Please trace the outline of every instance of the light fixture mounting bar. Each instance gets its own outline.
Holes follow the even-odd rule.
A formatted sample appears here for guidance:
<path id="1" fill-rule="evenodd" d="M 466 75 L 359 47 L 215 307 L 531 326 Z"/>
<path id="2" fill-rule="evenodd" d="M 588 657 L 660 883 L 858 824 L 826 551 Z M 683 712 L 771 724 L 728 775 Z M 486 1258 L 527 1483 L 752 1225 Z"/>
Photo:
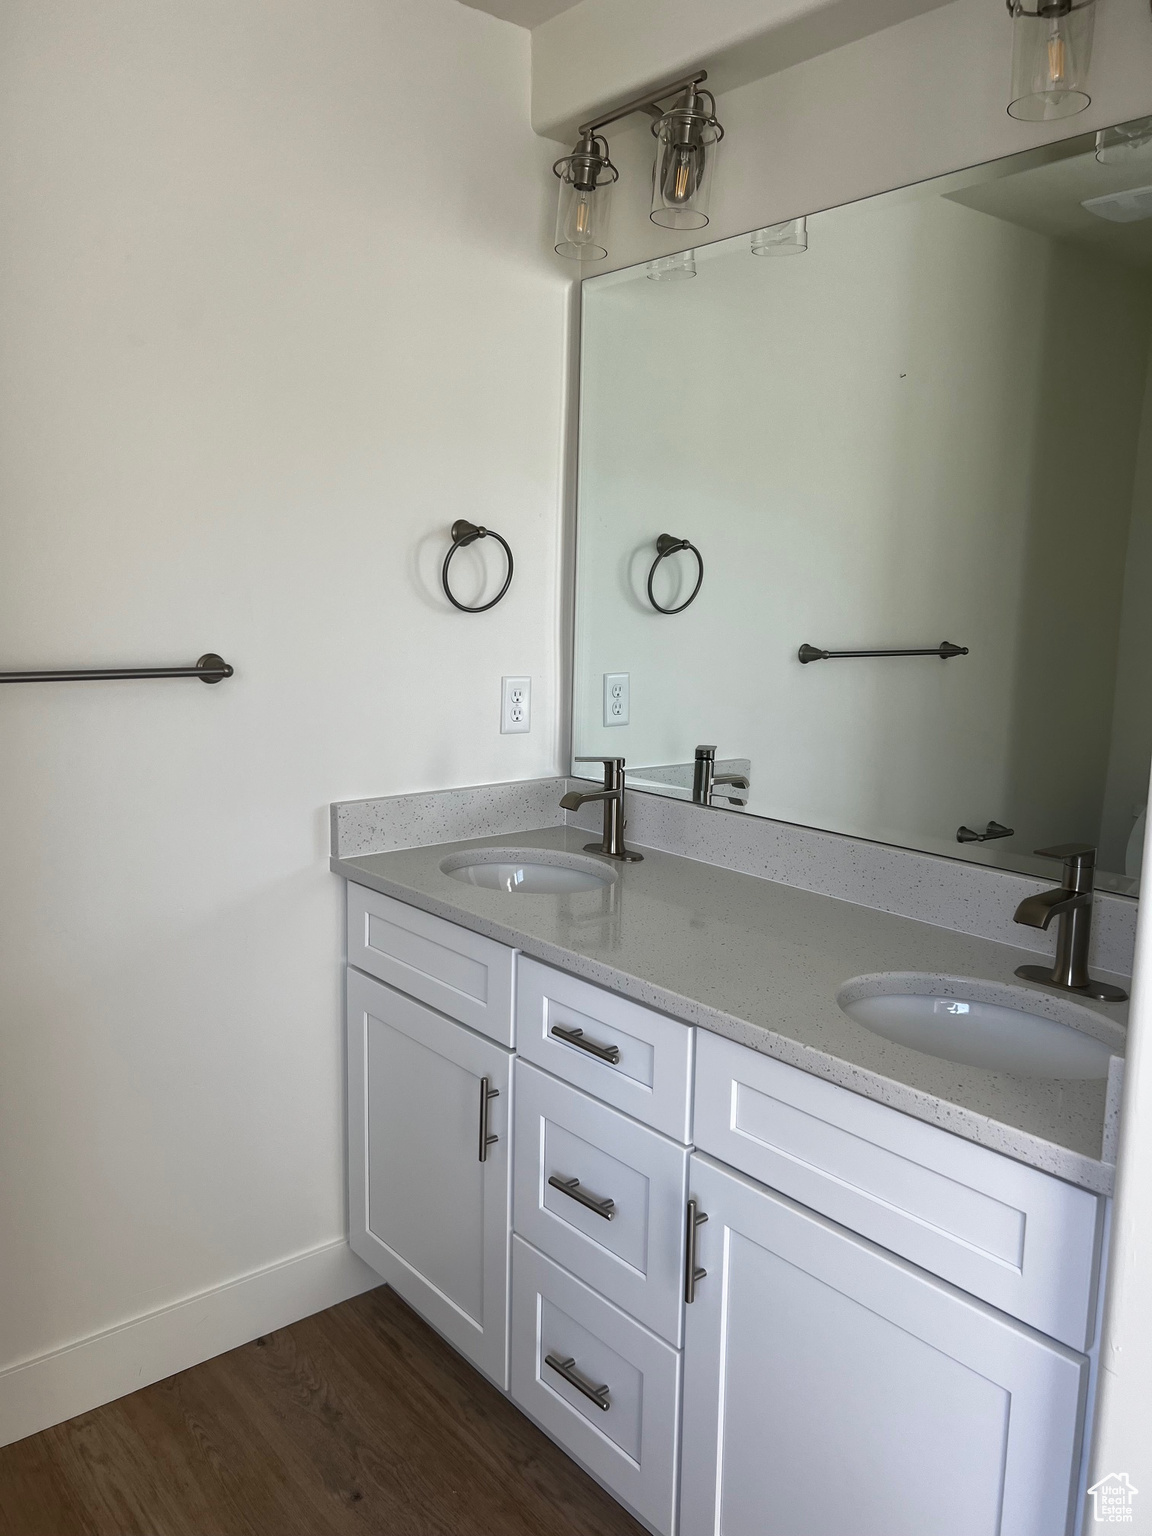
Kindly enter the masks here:
<path id="1" fill-rule="evenodd" d="M 594 133 L 612 123 L 639 111 L 647 111 L 657 119 L 664 115 L 657 105 L 660 101 L 677 94 L 692 86 L 699 85 L 707 79 L 707 71 L 700 70 L 627 102 L 609 112 L 581 125 L 579 129 L 580 135 Z"/>

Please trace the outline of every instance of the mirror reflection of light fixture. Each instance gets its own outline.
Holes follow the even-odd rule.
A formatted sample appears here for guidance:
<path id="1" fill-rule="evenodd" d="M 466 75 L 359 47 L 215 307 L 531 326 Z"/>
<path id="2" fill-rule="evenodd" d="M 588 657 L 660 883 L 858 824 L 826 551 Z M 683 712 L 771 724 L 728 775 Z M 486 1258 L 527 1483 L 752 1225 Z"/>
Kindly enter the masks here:
<path id="1" fill-rule="evenodd" d="M 688 250 L 653 260 L 646 264 L 646 277 L 656 281 L 673 281 L 694 278 L 697 274 L 694 251 Z"/>
<path id="2" fill-rule="evenodd" d="M 803 253 L 808 249 L 807 221 L 806 216 L 769 226 L 753 232 L 750 238 L 752 254 L 758 256 L 787 256 Z"/>
<path id="3" fill-rule="evenodd" d="M 725 132 L 717 120 L 714 98 L 710 92 L 698 89 L 698 81 L 689 84 L 670 109 L 659 117 L 652 130 L 658 141 L 653 171 L 651 220 L 660 226 L 675 229 L 698 229 L 706 226 L 716 148 Z"/>
<path id="4" fill-rule="evenodd" d="M 591 131 L 582 131 L 580 140 L 572 154 L 555 161 L 553 171 L 560 181 L 554 250 L 564 257 L 581 261 L 604 259 L 608 253 L 606 238 L 610 212 L 611 191 L 620 174 L 610 160 L 607 141 Z"/>
<path id="5" fill-rule="evenodd" d="M 725 133 L 715 116 L 715 100 L 710 92 L 698 89 L 708 74 L 700 70 L 626 103 L 579 127 L 580 140 L 571 154 L 556 161 L 552 170 L 561 181 L 555 244 L 556 253 L 576 260 L 598 260 L 607 256 L 606 232 L 610 191 L 619 177 L 600 131 L 610 124 L 641 111 L 652 116 L 658 148 L 653 173 L 651 220 L 668 228 L 695 229 L 708 224 L 708 205 L 716 146 Z"/>
<path id="6" fill-rule="evenodd" d="M 1030 121 L 1046 121 L 1066 117 L 1084 110 L 1091 102 L 1085 87 L 1090 63 L 1096 0 L 1040 0 L 1035 9 L 1027 10 L 1023 0 L 1005 0 L 1014 26 L 1011 100 L 1007 111 L 1015 118 Z"/>
<path id="7" fill-rule="evenodd" d="M 1152 117 L 1145 117 L 1098 131 L 1096 135 L 1095 159 L 1101 164 L 1124 165 L 1138 160 L 1145 161 L 1152 160 Z"/>

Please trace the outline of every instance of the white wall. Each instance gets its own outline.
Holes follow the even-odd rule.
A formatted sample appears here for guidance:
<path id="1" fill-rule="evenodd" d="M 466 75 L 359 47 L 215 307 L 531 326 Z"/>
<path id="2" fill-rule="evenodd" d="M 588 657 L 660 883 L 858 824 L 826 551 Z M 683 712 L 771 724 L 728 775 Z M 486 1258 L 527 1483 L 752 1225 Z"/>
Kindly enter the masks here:
<path id="1" fill-rule="evenodd" d="M 556 769 L 559 524 L 567 272 L 547 256 L 555 149 L 529 129 L 529 34 L 447 0 L 161 0 L 12 0 L 0 19 L 0 667 L 188 662 L 214 648 L 237 667 L 233 681 L 13 686 L 0 695 L 0 1369 L 336 1239 L 344 1232 L 339 883 L 327 871 L 327 804 L 334 799 L 546 773 Z M 513 543 L 518 577 L 502 607 L 475 619 L 451 611 L 436 586 L 450 523 L 461 514 L 490 523 Z M 67 1392 L 23 1414 L 28 1372 L 0 1377 L 0 1427 L 17 1434 L 83 1405 Z M 500 674 L 533 675 L 533 733 L 498 735 Z"/>
<path id="2" fill-rule="evenodd" d="M 1152 309 L 1149 276 L 952 201 L 931 183 L 920 192 L 867 201 L 809 219 L 807 253 L 783 259 L 753 257 L 746 236 L 702 251 L 694 280 L 648 282 L 644 267 L 585 286 L 576 752 L 622 752 L 634 766 L 690 760 L 697 741 L 717 742 L 721 756 L 752 758 L 750 809 L 759 814 L 954 855 L 956 827 L 998 821 L 1016 829 L 1015 841 L 996 845 L 997 858 L 1099 834 L 1112 718 L 1112 684 Z M 693 607 L 672 619 L 653 613 L 644 588 L 660 531 L 694 540 L 706 558 L 707 580 Z M 972 650 L 959 660 L 799 665 L 801 642 L 829 648 L 924 646 L 948 639 Z M 602 674 L 631 674 L 631 723 L 602 726 Z M 683 554 L 661 568 L 658 596 L 670 606 L 689 594 L 696 563 Z"/>
<path id="3" fill-rule="evenodd" d="M 1101 842 L 1102 861 L 1113 869 L 1126 849 L 1136 817 L 1148 798 L 1148 765 L 1152 749 L 1152 603 L 1148 602 L 1152 585 L 1152 361 L 1145 388 L 1133 494 L 1117 652 L 1115 698 Z"/>
<path id="4" fill-rule="evenodd" d="M 1126 1474 L 1139 1493 L 1134 1503 L 1132 1531 L 1142 1533 L 1148 1530 L 1152 1490 L 1152 1321 L 1149 1314 L 1152 1289 L 1152 925 L 1145 902 L 1138 925 L 1118 1163 L 1118 1183 L 1113 1215 L 1107 1307 L 1100 1347 L 1100 1381 L 1089 1484 L 1112 1474 Z M 1152 836 L 1145 832 L 1144 869 L 1152 868 Z M 1087 1536 L 1102 1529 L 1086 1512 L 1083 1533 Z"/>

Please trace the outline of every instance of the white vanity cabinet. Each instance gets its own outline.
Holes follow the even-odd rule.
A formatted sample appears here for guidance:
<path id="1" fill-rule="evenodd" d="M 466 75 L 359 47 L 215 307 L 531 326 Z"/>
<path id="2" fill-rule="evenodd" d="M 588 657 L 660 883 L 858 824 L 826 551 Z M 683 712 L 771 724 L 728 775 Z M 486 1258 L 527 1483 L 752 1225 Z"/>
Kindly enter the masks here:
<path id="1" fill-rule="evenodd" d="M 658 1536 L 1071 1536 L 1090 1378 L 1105 1201 L 1061 1180 L 366 889 L 349 888 L 348 1061 L 352 1248 Z"/>
<path id="2" fill-rule="evenodd" d="M 698 1154 L 691 1159 L 690 1188 L 706 1221 L 697 1228 L 696 1261 L 702 1271 L 686 1321 L 681 1536 L 982 1536 L 1064 1536 L 1069 1526 L 1088 1360 L 783 1197 Z"/>

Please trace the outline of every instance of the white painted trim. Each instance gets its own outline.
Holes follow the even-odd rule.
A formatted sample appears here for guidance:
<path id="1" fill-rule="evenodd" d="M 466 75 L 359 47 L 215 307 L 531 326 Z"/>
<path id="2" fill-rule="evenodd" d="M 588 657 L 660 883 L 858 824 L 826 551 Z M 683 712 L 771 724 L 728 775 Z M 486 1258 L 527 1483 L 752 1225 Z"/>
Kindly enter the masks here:
<path id="1" fill-rule="evenodd" d="M 6 1445 L 172 1375 L 379 1285 L 379 1277 L 352 1253 L 345 1238 L 312 1249 L 0 1371 L 0 1445 Z"/>

